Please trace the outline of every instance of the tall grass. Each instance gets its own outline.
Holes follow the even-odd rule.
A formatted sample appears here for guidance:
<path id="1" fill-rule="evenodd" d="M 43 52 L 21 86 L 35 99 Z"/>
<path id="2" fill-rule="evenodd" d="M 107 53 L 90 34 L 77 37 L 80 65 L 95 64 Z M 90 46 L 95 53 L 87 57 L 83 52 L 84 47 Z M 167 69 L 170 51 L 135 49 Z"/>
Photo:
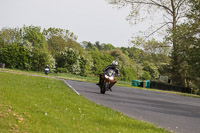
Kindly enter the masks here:
<path id="1" fill-rule="evenodd" d="M 163 129 L 158 128 L 151 124 L 143 122 L 141 122 L 125 116 L 122 113 L 114 111 L 110 109 L 93 103 L 82 97 L 77 95 L 61 81 L 59 80 L 41 77 L 35 77 L 26 75 L 14 74 L 10 73 L 0 72 L 0 133 L 14 132 L 18 132 L 49 133 L 53 132 L 64 133 L 89 133 L 98 132 L 103 133 L 107 132 L 112 133 L 147 133 L 145 132 L 159 133 L 168 132 Z"/>

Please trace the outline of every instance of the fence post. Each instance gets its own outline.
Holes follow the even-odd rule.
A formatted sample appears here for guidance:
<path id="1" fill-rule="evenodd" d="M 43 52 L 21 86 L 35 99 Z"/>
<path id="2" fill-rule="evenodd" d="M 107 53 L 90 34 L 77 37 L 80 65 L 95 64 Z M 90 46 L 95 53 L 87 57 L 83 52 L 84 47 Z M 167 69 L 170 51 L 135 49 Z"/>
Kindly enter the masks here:
<path id="1" fill-rule="evenodd" d="M 145 88 L 145 79 L 143 82 L 143 88 Z"/>

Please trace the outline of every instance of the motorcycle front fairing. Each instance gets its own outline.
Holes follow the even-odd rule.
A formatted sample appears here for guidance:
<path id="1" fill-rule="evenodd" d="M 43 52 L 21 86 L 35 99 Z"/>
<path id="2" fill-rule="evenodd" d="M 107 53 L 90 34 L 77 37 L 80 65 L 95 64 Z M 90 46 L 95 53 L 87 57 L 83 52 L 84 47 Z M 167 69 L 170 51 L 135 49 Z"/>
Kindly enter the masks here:
<path id="1" fill-rule="evenodd" d="M 109 70 L 105 72 L 103 76 L 104 76 L 104 80 L 106 80 L 110 82 L 114 82 L 115 80 L 115 74 L 114 70 L 110 69 Z"/>
<path id="2" fill-rule="evenodd" d="M 107 70 L 102 76 L 102 80 L 103 79 L 101 84 L 103 85 L 105 82 L 109 82 L 108 83 L 110 87 L 110 84 L 115 82 L 115 71 L 111 69 Z"/>

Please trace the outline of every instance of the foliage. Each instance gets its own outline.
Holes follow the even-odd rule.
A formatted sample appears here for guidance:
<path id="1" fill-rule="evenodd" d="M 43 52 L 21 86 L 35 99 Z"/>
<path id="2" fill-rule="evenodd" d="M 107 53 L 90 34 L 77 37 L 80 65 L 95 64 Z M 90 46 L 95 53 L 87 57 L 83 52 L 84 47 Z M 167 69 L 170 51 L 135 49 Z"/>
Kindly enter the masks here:
<path id="1" fill-rule="evenodd" d="M 124 55 L 120 49 L 113 49 L 115 50 L 111 50 L 109 54 L 115 58 L 115 60 L 118 60 L 124 63 L 127 62 L 128 58 L 126 55 Z"/>
<path id="2" fill-rule="evenodd" d="M 7 68 L 16 68 L 20 69 L 33 70 L 42 71 L 47 64 L 49 64 L 53 69 L 55 66 L 55 62 L 54 60 L 49 53 L 47 49 L 47 45 L 45 40 L 45 36 L 41 33 L 41 29 L 40 27 L 32 26 L 27 26 L 29 27 L 24 26 L 23 28 L 17 29 L 18 28 L 12 29 L 2 29 L 0 36 L 1 36 L 0 40 L 1 44 L 1 61 L 6 63 Z"/>
<path id="3" fill-rule="evenodd" d="M 2 30 L 0 32 L 0 47 L 3 47 L 7 45 L 18 44 L 20 44 L 21 40 L 21 30 L 17 28 L 12 29 L 10 28 L 2 28 Z"/>
<path id="4" fill-rule="evenodd" d="M 11 44 L 13 45 L 8 45 L 2 48 L 0 48 L 0 62 L 2 62 L 6 64 L 6 67 L 10 68 L 14 68 L 23 69 L 29 70 L 31 66 L 30 61 L 31 56 L 29 55 L 29 51 L 26 50 L 23 46 L 19 46 L 15 44 Z"/>
<path id="5" fill-rule="evenodd" d="M 192 8 L 190 14 L 188 14 L 188 19 L 189 17 L 190 21 L 185 32 L 186 39 L 184 39 L 185 42 L 189 44 L 190 44 L 190 48 L 188 52 L 187 51 L 188 56 L 187 60 L 189 64 L 189 70 L 190 74 L 194 76 L 194 78 L 200 78 L 200 44 L 200 10 L 200 1 L 196 0 L 190 0 L 191 4 L 192 4 Z M 199 87 L 200 89 L 200 86 Z"/>
<path id="6" fill-rule="evenodd" d="M 88 73 L 89 69 L 89 63 L 88 59 L 83 56 L 81 57 L 80 58 L 80 71 L 81 69 L 80 74 L 82 76 L 87 76 L 89 72 Z"/>
<path id="7" fill-rule="evenodd" d="M 115 48 L 112 44 L 107 44 L 103 43 L 102 45 L 103 49 L 101 49 L 105 51 L 112 50 Z"/>
<path id="8" fill-rule="evenodd" d="M 43 30 L 43 34 L 44 34 L 48 44 L 48 48 L 51 54 L 54 56 L 64 49 L 66 47 L 73 48 L 78 50 L 81 51 L 82 49 L 80 45 L 81 44 L 76 43 L 77 37 L 77 36 L 73 34 L 75 33 L 68 31 L 70 30 L 66 30 L 58 28 L 51 28 L 53 27 L 46 29 Z"/>
<path id="9" fill-rule="evenodd" d="M 155 66 L 154 65 L 154 64 L 147 61 L 144 61 L 143 65 L 143 69 L 144 71 L 149 73 L 150 76 L 151 74 L 151 78 L 154 79 L 158 78 L 159 76 L 158 68 Z M 146 75 L 148 74 L 146 73 L 145 73 Z"/>
<path id="10" fill-rule="evenodd" d="M 48 65 L 50 62 L 49 54 L 48 51 L 42 49 L 36 48 L 32 51 L 33 56 L 31 58 L 31 70 L 38 71 L 43 71 L 46 65 Z M 54 63 L 56 62 L 51 62 Z M 52 67 L 52 64 L 51 65 Z"/>
<path id="11" fill-rule="evenodd" d="M 82 46 L 85 50 L 90 51 L 99 51 L 97 50 L 102 51 L 107 51 L 115 49 L 115 48 L 112 44 L 108 44 L 102 43 L 101 45 L 99 41 L 95 42 L 95 44 L 93 44 L 90 42 L 84 41 L 83 43 L 82 41 Z"/>
<path id="12" fill-rule="evenodd" d="M 101 45 L 99 41 L 96 41 L 94 45 L 96 46 L 99 51 L 102 50 L 103 50 L 103 45 Z"/>
<path id="13" fill-rule="evenodd" d="M 63 50 L 58 54 L 56 56 L 56 67 L 59 68 L 67 68 L 68 71 L 74 74 L 79 74 L 80 72 L 80 67 L 79 63 L 80 57 L 78 51 L 74 50 L 71 48 L 69 48 L 65 47 L 64 50 Z"/>
<path id="14" fill-rule="evenodd" d="M 69 73 L 68 69 L 66 68 L 56 68 L 56 73 Z"/>
<path id="15" fill-rule="evenodd" d="M 6 66 L 10 68 L 26 69 L 27 70 L 42 71 L 46 65 L 49 65 L 52 71 L 69 73 L 83 76 L 92 75 L 99 75 L 106 66 L 111 64 L 112 60 L 117 60 L 119 63 L 119 67 L 121 74 L 120 80 L 129 81 L 136 79 L 144 79 L 142 78 L 150 79 L 148 78 L 154 79 L 158 77 L 159 73 L 163 75 L 167 74 L 163 69 L 162 64 L 169 64 L 169 58 L 167 52 L 169 51 L 168 46 L 165 42 L 159 42 L 154 39 L 145 42 L 143 39 L 138 37 L 134 42 L 136 44 L 142 44 L 143 48 L 142 49 L 134 46 L 126 48 L 124 47 L 119 48 L 115 48 L 112 44 L 101 43 L 98 41 L 93 44 L 85 41 L 80 44 L 76 42 L 77 36 L 68 30 L 57 28 L 42 29 L 37 26 L 24 26 L 21 28 L 16 28 L 12 29 L 8 28 L 3 28 L 0 32 L 0 52 L 1 56 L 0 58 L 0 62 L 6 63 Z"/>
<path id="16" fill-rule="evenodd" d="M 106 66 L 110 65 L 113 60 L 114 60 L 113 56 L 112 56 L 108 54 L 99 52 L 92 51 L 88 52 L 91 54 L 93 61 L 93 65 L 92 70 L 95 75 L 98 75 L 103 72 L 103 70 Z"/>
<path id="17" fill-rule="evenodd" d="M 177 38 L 177 47 L 178 49 L 176 55 L 178 55 L 177 59 L 179 62 L 180 63 L 176 65 L 176 72 L 177 70 L 179 76 L 178 80 L 181 81 L 181 84 L 187 86 L 191 86 L 191 84 L 194 84 L 190 82 L 195 82 L 195 83 L 198 87 L 196 88 L 200 88 L 196 81 L 200 76 L 200 62 L 199 64 L 200 56 L 200 38 L 199 34 L 200 32 L 199 28 L 200 30 L 199 24 L 200 26 L 200 13 L 199 15 L 200 9 L 200 2 L 197 0 L 190 0 L 190 4 L 192 5 L 190 11 L 191 12 L 187 14 L 188 20 L 187 24 L 186 22 L 182 24 L 177 26 L 177 34 L 176 32 Z"/>
<path id="18" fill-rule="evenodd" d="M 132 67 L 126 68 L 124 68 L 123 65 L 120 69 L 121 76 L 120 79 L 124 81 L 132 81 L 133 79 L 137 79 L 137 74 L 135 70 L 136 69 L 130 68 Z"/>
<path id="19" fill-rule="evenodd" d="M 25 26 L 20 30 L 22 30 L 23 40 L 23 41 L 27 41 L 31 43 L 33 47 L 38 48 L 44 49 L 46 48 L 46 44 L 45 37 L 41 32 L 41 28 L 37 26 Z"/>
<path id="20" fill-rule="evenodd" d="M 167 73 L 163 71 L 159 71 L 157 70 L 162 69 L 163 64 L 169 64 L 170 59 L 169 59 L 168 55 L 169 49 L 168 45 L 164 42 L 159 42 L 154 39 L 145 41 L 141 40 L 143 39 L 139 37 L 137 37 L 137 39 L 133 41 L 132 42 L 135 47 L 129 48 L 123 48 L 124 53 L 127 52 L 129 52 L 125 54 L 129 56 L 129 58 L 130 58 L 136 62 L 137 75 L 139 75 L 136 77 L 140 78 L 144 77 L 143 74 L 147 75 L 147 71 L 150 75 L 151 79 L 155 79 L 158 78 L 159 74 L 164 75 L 169 75 L 169 70 Z M 142 70 L 144 71 L 144 73 L 141 71 Z M 141 65 L 138 65 L 139 64 Z M 142 65 L 142 68 L 141 67 Z M 149 79 L 149 76 L 148 77 Z"/>
<path id="21" fill-rule="evenodd" d="M 47 40 L 49 50 L 54 57 L 58 52 L 61 52 L 59 51 L 63 50 L 63 48 L 67 46 L 66 43 L 66 41 L 60 36 L 52 36 L 51 38 Z"/>
<path id="22" fill-rule="evenodd" d="M 98 49 L 95 45 L 90 42 L 84 41 L 83 43 L 82 41 L 82 46 L 85 50 L 90 51 L 98 51 Z"/>
<path id="23" fill-rule="evenodd" d="M 142 80 L 151 80 L 151 76 L 149 72 L 145 71 L 144 71 L 142 76 Z"/>

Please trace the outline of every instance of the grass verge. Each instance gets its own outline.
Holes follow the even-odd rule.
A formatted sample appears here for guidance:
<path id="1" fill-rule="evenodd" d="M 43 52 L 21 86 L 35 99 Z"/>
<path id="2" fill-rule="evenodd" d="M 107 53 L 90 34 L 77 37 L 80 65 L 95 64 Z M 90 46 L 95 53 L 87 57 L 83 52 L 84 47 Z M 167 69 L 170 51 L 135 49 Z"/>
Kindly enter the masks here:
<path id="1" fill-rule="evenodd" d="M 36 132 L 40 133 L 47 132 L 58 132 L 89 133 L 98 132 L 103 133 L 107 132 L 112 133 L 148 133 L 146 132 L 155 133 L 164 133 L 169 131 L 156 127 L 152 124 L 135 120 L 131 118 L 124 116 L 122 113 L 114 111 L 110 109 L 93 103 L 82 97 L 77 95 L 61 81 L 55 79 L 40 77 L 25 75 L 2 72 L 0 72 L 0 132 Z"/>

